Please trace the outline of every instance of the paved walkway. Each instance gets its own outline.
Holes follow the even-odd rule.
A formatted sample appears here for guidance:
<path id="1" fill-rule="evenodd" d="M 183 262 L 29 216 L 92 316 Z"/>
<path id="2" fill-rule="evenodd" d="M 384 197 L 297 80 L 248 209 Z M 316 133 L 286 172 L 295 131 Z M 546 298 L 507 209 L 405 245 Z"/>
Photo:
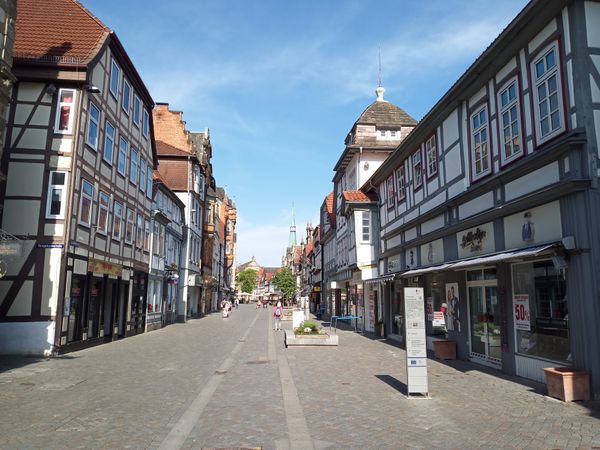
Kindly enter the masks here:
<path id="1" fill-rule="evenodd" d="M 467 362 L 429 360 L 429 399 L 409 399 L 404 395 L 406 375 L 404 350 L 390 343 L 347 331 L 339 331 L 340 347 L 283 348 L 283 332 L 272 331 L 271 309 L 257 309 L 252 305 L 242 305 L 226 320 L 216 314 L 142 335 L 50 359 L 0 357 L 0 448 L 14 449 L 115 448 L 151 449 L 256 448 L 282 450 L 444 448 L 600 448 L 600 402 L 564 403 L 544 396 L 545 386 L 508 377 Z"/>

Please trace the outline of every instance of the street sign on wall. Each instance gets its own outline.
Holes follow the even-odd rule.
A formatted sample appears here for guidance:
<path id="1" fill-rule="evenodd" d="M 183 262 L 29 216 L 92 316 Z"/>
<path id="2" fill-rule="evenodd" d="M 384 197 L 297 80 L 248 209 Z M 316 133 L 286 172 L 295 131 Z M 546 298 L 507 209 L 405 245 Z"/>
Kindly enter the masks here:
<path id="1" fill-rule="evenodd" d="M 423 288 L 404 288 L 406 328 L 407 388 L 408 395 L 415 394 L 428 395 L 427 353 L 426 342 L 424 292 Z"/>

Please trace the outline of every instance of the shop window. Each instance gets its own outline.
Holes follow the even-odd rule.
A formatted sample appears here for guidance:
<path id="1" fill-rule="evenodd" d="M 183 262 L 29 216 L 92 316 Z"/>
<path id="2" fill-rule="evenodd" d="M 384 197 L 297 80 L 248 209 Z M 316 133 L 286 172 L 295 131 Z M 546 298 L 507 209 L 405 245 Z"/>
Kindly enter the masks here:
<path id="1" fill-rule="evenodd" d="M 516 351 L 521 354 L 563 362 L 570 362 L 570 339 L 568 319 L 568 301 L 566 295 L 566 283 L 564 271 L 555 268 L 551 260 L 530 262 L 512 265 L 513 291 L 513 313 L 516 337 Z"/>
<path id="2" fill-rule="evenodd" d="M 75 89 L 59 89 L 58 99 L 59 99 L 56 116 L 54 132 L 61 134 L 71 134 L 73 125 L 75 98 Z"/>

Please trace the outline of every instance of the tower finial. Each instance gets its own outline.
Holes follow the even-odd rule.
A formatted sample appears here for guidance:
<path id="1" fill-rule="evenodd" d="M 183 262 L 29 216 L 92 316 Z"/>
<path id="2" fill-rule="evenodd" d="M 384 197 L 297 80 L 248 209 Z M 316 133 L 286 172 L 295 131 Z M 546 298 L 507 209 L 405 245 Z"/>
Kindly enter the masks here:
<path id="1" fill-rule="evenodd" d="M 295 218 L 294 205 L 292 202 L 292 219 L 290 228 L 289 243 L 288 247 L 292 247 L 297 245 L 296 231 Z"/>
<path id="2" fill-rule="evenodd" d="M 385 90 L 382 85 L 382 77 L 381 56 L 381 47 L 379 46 L 378 60 L 379 64 L 378 69 L 378 79 L 379 83 L 377 88 L 376 89 L 376 97 L 377 95 L 376 101 L 379 102 L 385 102 L 384 98 L 383 97 Z"/>

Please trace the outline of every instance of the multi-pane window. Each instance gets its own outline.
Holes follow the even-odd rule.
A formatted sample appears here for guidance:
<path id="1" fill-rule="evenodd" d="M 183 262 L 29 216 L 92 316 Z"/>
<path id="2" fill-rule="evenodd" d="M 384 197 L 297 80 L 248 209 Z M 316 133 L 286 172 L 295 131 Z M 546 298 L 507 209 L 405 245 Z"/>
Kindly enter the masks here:
<path id="1" fill-rule="evenodd" d="M 145 192 L 146 182 L 146 161 L 144 158 L 140 158 L 140 178 L 139 187 L 142 192 Z"/>
<path id="2" fill-rule="evenodd" d="M 143 128 L 142 126 L 143 135 L 147 137 L 149 133 L 149 114 L 147 110 L 145 108 L 143 111 Z"/>
<path id="3" fill-rule="evenodd" d="M 370 213 L 367 211 L 363 211 L 362 214 L 361 238 L 362 242 L 370 242 L 371 236 L 371 220 Z"/>
<path id="4" fill-rule="evenodd" d="M 71 134 L 73 125 L 75 100 L 75 89 L 59 89 L 58 100 L 59 98 L 55 123 L 55 133 L 64 134 Z"/>
<path id="5" fill-rule="evenodd" d="M 129 115 L 131 104 L 131 87 L 129 83 L 125 78 L 123 81 L 123 91 L 122 104 L 122 108 L 127 115 Z"/>
<path id="6" fill-rule="evenodd" d="M 421 150 L 416 151 L 412 156 L 413 172 L 413 176 L 414 188 L 418 188 L 422 185 L 423 179 L 422 163 L 422 159 Z"/>
<path id="7" fill-rule="evenodd" d="M 150 221 L 145 219 L 144 222 L 144 247 L 143 247 L 145 251 L 149 251 L 150 231 Z"/>
<path id="8" fill-rule="evenodd" d="M 107 120 L 105 123 L 105 137 L 103 155 L 103 159 L 108 163 L 112 165 L 113 161 L 114 148 L 115 144 L 115 137 L 116 135 L 114 126 Z"/>
<path id="9" fill-rule="evenodd" d="M 143 248 L 144 240 L 144 220 L 142 215 L 138 214 L 137 216 L 136 231 L 136 235 L 135 246 L 138 248 Z"/>
<path id="10" fill-rule="evenodd" d="M 520 110 L 517 81 L 513 80 L 508 86 L 500 91 L 499 96 L 499 110 L 502 148 L 501 157 L 502 163 L 508 162 L 523 154 L 523 149 L 521 143 Z"/>
<path id="11" fill-rule="evenodd" d="M 534 90 L 537 142 L 541 143 L 549 139 L 565 129 L 562 107 L 562 100 L 561 77 L 558 64 L 558 59 L 557 44 L 552 44 L 543 54 L 543 56 L 533 62 L 532 66 L 533 76 L 535 86 Z"/>
<path id="12" fill-rule="evenodd" d="M 127 146 L 127 142 L 124 137 L 120 137 L 119 146 L 118 168 L 118 172 L 123 175 L 127 174 L 126 173 Z"/>
<path id="13" fill-rule="evenodd" d="M 134 231 L 134 212 L 132 209 L 128 208 L 126 210 L 126 220 L 125 237 L 125 241 L 128 245 L 133 243 Z"/>
<path id="14" fill-rule="evenodd" d="M 396 170 L 397 194 L 397 198 L 399 202 L 405 199 L 406 192 L 405 179 L 405 174 L 404 165 L 402 165 Z"/>
<path id="15" fill-rule="evenodd" d="M 131 148 L 130 159 L 130 181 L 134 184 L 136 184 L 138 180 L 138 151 L 133 148 Z"/>
<path id="16" fill-rule="evenodd" d="M 123 212 L 123 205 L 115 201 L 114 203 L 113 220 L 113 224 L 112 235 L 113 239 L 117 240 L 121 239 L 122 228 Z"/>
<path id="17" fill-rule="evenodd" d="M 491 169 L 491 163 L 490 158 L 487 115 L 487 109 L 485 106 L 471 116 L 471 143 L 472 153 L 471 158 L 473 179 L 475 180 L 489 173 Z"/>
<path id="18" fill-rule="evenodd" d="M 108 233 L 107 232 L 108 226 L 108 214 L 110 206 L 110 196 L 101 190 L 99 193 L 99 205 L 97 223 L 97 232 L 104 234 Z"/>
<path id="19" fill-rule="evenodd" d="M 49 177 L 48 196 L 46 214 L 46 218 L 63 219 L 66 205 L 65 196 L 68 175 L 66 172 L 52 171 Z"/>
<path id="20" fill-rule="evenodd" d="M 395 196 L 394 187 L 394 178 L 395 177 L 391 176 L 387 179 L 386 183 L 387 193 L 387 205 L 390 209 L 394 207 L 395 203 L 394 194 Z"/>
<path id="21" fill-rule="evenodd" d="M 113 59 L 111 64 L 110 79 L 110 92 L 115 98 L 118 97 L 119 85 L 121 70 Z"/>
<path id="22" fill-rule="evenodd" d="M 90 102 L 89 107 L 89 115 L 87 135 L 86 143 L 94 149 L 97 149 L 99 129 L 100 117 L 100 110 L 94 103 Z"/>
<path id="23" fill-rule="evenodd" d="M 94 190 L 94 187 L 92 183 L 85 179 L 82 179 L 81 187 L 80 204 L 80 223 L 91 227 L 92 206 Z"/>
<path id="24" fill-rule="evenodd" d="M 153 173 L 151 164 L 149 161 L 147 169 L 146 182 L 146 194 L 148 198 L 152 198 L 152 177 Z"/>
<path id="25" fill-rule="evenodd" d="M 139 127 L 140 123 L 140 109 L 141 105 L 140 98 L 135 94 L 134 93 L 133 112 L 133 123 Z"/>
<path id="26" fill-rule="evenodd" d="M 427 170 L 428 179 L 436 175 L 438 171 L 438 158 L 436 140 L 435 134 L 426 141 L 425 145 L 425 149 Z"/>

